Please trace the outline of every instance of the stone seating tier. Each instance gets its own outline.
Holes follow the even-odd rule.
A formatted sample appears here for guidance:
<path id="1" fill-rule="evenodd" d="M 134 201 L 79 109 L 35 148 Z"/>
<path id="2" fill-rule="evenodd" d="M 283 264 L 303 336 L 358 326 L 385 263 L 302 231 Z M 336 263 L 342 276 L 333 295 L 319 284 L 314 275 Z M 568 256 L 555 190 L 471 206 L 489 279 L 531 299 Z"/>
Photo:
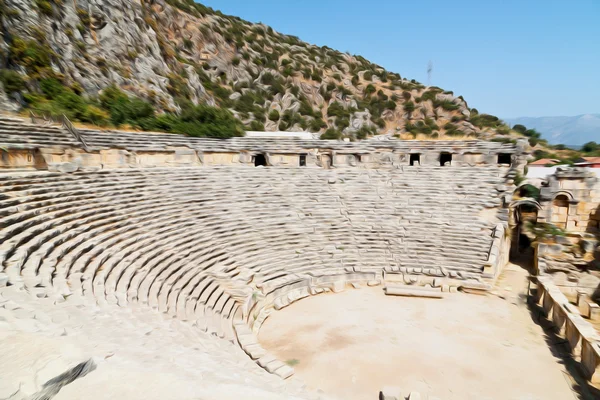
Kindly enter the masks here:
<path id="1" fill-rule="evenodd" d="M 0 174 L 0 273 L 9 284 L 41 292 L 45 295 L 77 296 L 108 305 L 146 304 L 158 310 L 195 323 L 204 330 L 226 338 L 234 338 L 233 321 L 244 321 L 258 330 L 266 308 L 279 307 L 328 287 L 337 290 L 347 282 L 379 282 L 386 277 L 440 286 L 440 279 L 479 281 L 491 248 L 493 228 L 507 211 L 500 208 L 507 168 L 491 167 L 416 167 L 387 171 L 348 169 L 327 170 L 321 169 L 226 167 L 106 170 L 90 173 L 17 172 Z"/>

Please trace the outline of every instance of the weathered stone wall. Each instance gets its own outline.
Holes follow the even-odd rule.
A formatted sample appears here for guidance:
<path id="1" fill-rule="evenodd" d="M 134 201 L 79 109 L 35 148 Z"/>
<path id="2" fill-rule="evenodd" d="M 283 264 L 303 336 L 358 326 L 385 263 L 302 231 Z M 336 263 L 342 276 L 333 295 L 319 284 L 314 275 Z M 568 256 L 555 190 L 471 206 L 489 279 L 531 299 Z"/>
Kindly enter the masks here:
<path id="1" fill-rule="evenodd" d="M 20 168 L 37 169 L 45 169 L 46 165 L 44 159 L 39 152 L 34 149 L 8 149 L 4 150 L 0 149 L 0 169 Z"/>
<path id="2" fill-rule="evenodd" d="M 555 174 L 550 176 L 546 184 L 542 186 L 540 203 L 542 208 L 538 215 L 538 222 L 549 222 L 570 232 L 582 232 L 597 233 L 600 225 L 600 181 L 596 175 L 584 169 L 574 168 L 558 169 Z"/>
<path id="3" fill-rule="evenodd" d="M 541 306 L 546 316 L 553 324 L 559 335 L 565 338 L 574 356 L 580 357 L 581 366 L 587 379 L 594 383 L 600 383 L 600 336 L 591 324 L 583 318 L 577 307 L 569 302 L 562 292 L 554 284 L 548 277 L 540 276 L 538 280 L 534 301 Z"/>

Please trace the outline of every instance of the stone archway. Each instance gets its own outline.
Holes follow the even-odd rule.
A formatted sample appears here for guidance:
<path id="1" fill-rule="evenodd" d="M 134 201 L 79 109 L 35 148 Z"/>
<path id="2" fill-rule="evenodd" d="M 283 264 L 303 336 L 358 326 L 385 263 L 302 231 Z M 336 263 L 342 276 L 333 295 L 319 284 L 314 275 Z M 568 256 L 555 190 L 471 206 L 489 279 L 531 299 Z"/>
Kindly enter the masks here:
<path id="1" fill-rule="evenodd" d="M 542 208 L 539 202 L 533 198 L 528 197 L 512 201 L 509 205 L 510 215 L 511 248 L 510 257 L 512 261 L 518 264 L 517 259 L 522 263 L 528 264 L 532 262 L 533 252 L 531 246 L 531 239 L 527 233 L 526 224 L 529 222 L 533 224 L 537 222 L 538 213 Z"/>

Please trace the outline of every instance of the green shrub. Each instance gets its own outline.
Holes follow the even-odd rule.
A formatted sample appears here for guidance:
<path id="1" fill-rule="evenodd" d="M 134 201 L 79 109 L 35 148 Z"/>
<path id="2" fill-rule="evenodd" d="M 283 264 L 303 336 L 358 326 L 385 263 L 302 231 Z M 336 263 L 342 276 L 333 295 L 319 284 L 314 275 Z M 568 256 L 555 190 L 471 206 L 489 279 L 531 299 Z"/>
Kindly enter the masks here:
<path id="1" fill-rule="evenodd" d="M 522 134 L 524 134 L 527 129 L 524 125 L 519 124 L 515 124 L 512 129 Z"/>
<path id="2" fill-rule="evenodd" d="M 415 106 L 413 102 L 412 101 L 408 101 L 404 104 L 403 109 L 404 107 L 404 111 L 411 113 L 412 112 L 415 110 Z"/>
<path id="3" fill-rule="evenodd" d="M 251 131 L 265 131 L 265 127 L 263 123 L 255 120 L 251 122 L 249 127 Z"/>
<path id="4" fill-rule="evenodd" d="M 491 139 L 492 142 L 496 142 L 509 144 L 516 144 L 516 140 L 514 139 L 509 138 L 505 137 L 497 137 Z"/>
<path id="5" fill-rule="evenodd" d="M 337 128 L 341 131 L 342 131 L 346 128 L 349 127 L 350 123 L 348 118 L 336 118 L 335 124 Z"/>
<path id="6" fill-rule="evenodd" d="M 472 109 L 470 121 L 472 124 L 480 128 L 488 127 L 491 128 L 495 128 L 504 124 L 496 116 L 485 114 L 478 114 L 476 109 Z"/>
<path id="7" fill-rule="evenodd" d="M 541 196 L 541 194 L 540 189 L 532 185 L 528 184 L 527 184 L 520 188 L 519 195 L 522 197 L 529 197 L 539 201 Z"/>
<path id="8" fill-rule="evenodd" d="M 35 4 L 39 11 L 43 14 L 48 16 L 52 16 L 53 15 L 53 11 L 52 4 L 47 0 L 35 0 Z"/>
<path id="9" fill-rule="evenodd" d="M 533 222 L 529 221 L 526 224 L 526 229 L 534 233 L 536 238 L 540 239 L 549 236 L 565 236 L 566 232 L 562 229 L 550 223 L 543 223 L 539 222 L 534 224 Z"/>
<path id="10" fill-rule="evenodd" d="M 448 100 L 446 100 L 442 102 L 441 101 L 440 105 L 443 109 L 447 111 L 451 111 L 458 110 L 459 108 L 459 106 Z"/>
<path id="11" fill-rule="evenodd" d="M 187 38 L 183 38 L 183 44 L 186 49 L 190 50 L 192 49 L 194 45 L 193 41 Z"/>
<path id="12" fill-rule="evenodd" d="M 9 47 L 9 53 L 11 61 L 23 66 L 26 70 L 29 76 L 35 79 L 45 72 L 50 71 L 51 64 L 50 59 L 53 53 L 46 44 L 33 40 L 23 40 L 19 38 L 13 38 L 13 40 Z"/>
<path id="13" fill-rule="evenodd" d="M 320 139 L 325 140 L 339 140 L 342 136 L 341 132 L 340 132 L 333 128 L 328 128 L 325 133 L 323 133 L 320 137 Z"/>
<path id="14" fill-rule="evenodd" d="M 0 72 L 0 83 L 1 81 L 5 92 L 8 93 L 20 92 L 25 89 L 25 82 L 22 76 L 18 72 L 11 70 L 6 69 L 2 69 Z"/>
<path id="15" fill-rule="evenodd" d="M 592 141 L 583 145 L 581 150 L 586 153 L 590 153 L 598 151 L 600 151 L 600 144 L 597 143 L 593 141 Z"/>
<path id="16" fill-rule="evenodd" d="M 314 119 L 309 122 L 308 127 L 309 127 L 311 132 L 318 132 L 322 129 L 327 127 L 327 124 L 320 117 Z"/>
<path id="17" fill-rule="evenodd" d="M 370 128 L 365 125 L 363 125 L 356 133 L 356 137 L 359 139 L 366 139 L 369 135 L 374 134 L 376 133 L 375 129 Z"/>
<path id="18" fill-rule="evenodd" d="M 241 124 L 228 110 L 204 105 L 198 105 L 188 110 L 184 111 L 172 127 L 172 132 L 177 133 L 186 134 L 190 136 L 202 137 L 227 138 L 239 136 L 243 136 L 244 132 Z"/>
<path id="19" fill-rule="evenodd" d="M 280 113 L 276 110 L 274 109 L 270 111 L 268 115 L 269 120 L 275 122 L 279 121 L 280 117 Z"/>
<path id="20" fill-rule="evenodd" d="M 497 128 L 496 132 L 501 135 L 509 135 L 510 133 L 510 129 L 506 126 L 501 126 Z"/>

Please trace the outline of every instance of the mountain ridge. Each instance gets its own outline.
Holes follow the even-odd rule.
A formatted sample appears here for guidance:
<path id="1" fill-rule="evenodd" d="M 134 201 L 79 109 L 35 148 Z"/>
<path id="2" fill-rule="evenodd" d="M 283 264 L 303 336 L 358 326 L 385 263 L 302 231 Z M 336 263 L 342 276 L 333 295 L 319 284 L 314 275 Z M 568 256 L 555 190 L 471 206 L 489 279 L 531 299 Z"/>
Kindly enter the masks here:
<path id="1" fill-rule="evenodd" d="M 592 141 L 600 142 L 600 113 L 590 113 L 573 116 L 522 117 L 510 118 L 503 118 L 504 122 L 508 123 L 512 126 L 519 124 L 535 129 L 541 133 L 543 138 L 552 144 L 561 144 L 579 146 Z"/>

